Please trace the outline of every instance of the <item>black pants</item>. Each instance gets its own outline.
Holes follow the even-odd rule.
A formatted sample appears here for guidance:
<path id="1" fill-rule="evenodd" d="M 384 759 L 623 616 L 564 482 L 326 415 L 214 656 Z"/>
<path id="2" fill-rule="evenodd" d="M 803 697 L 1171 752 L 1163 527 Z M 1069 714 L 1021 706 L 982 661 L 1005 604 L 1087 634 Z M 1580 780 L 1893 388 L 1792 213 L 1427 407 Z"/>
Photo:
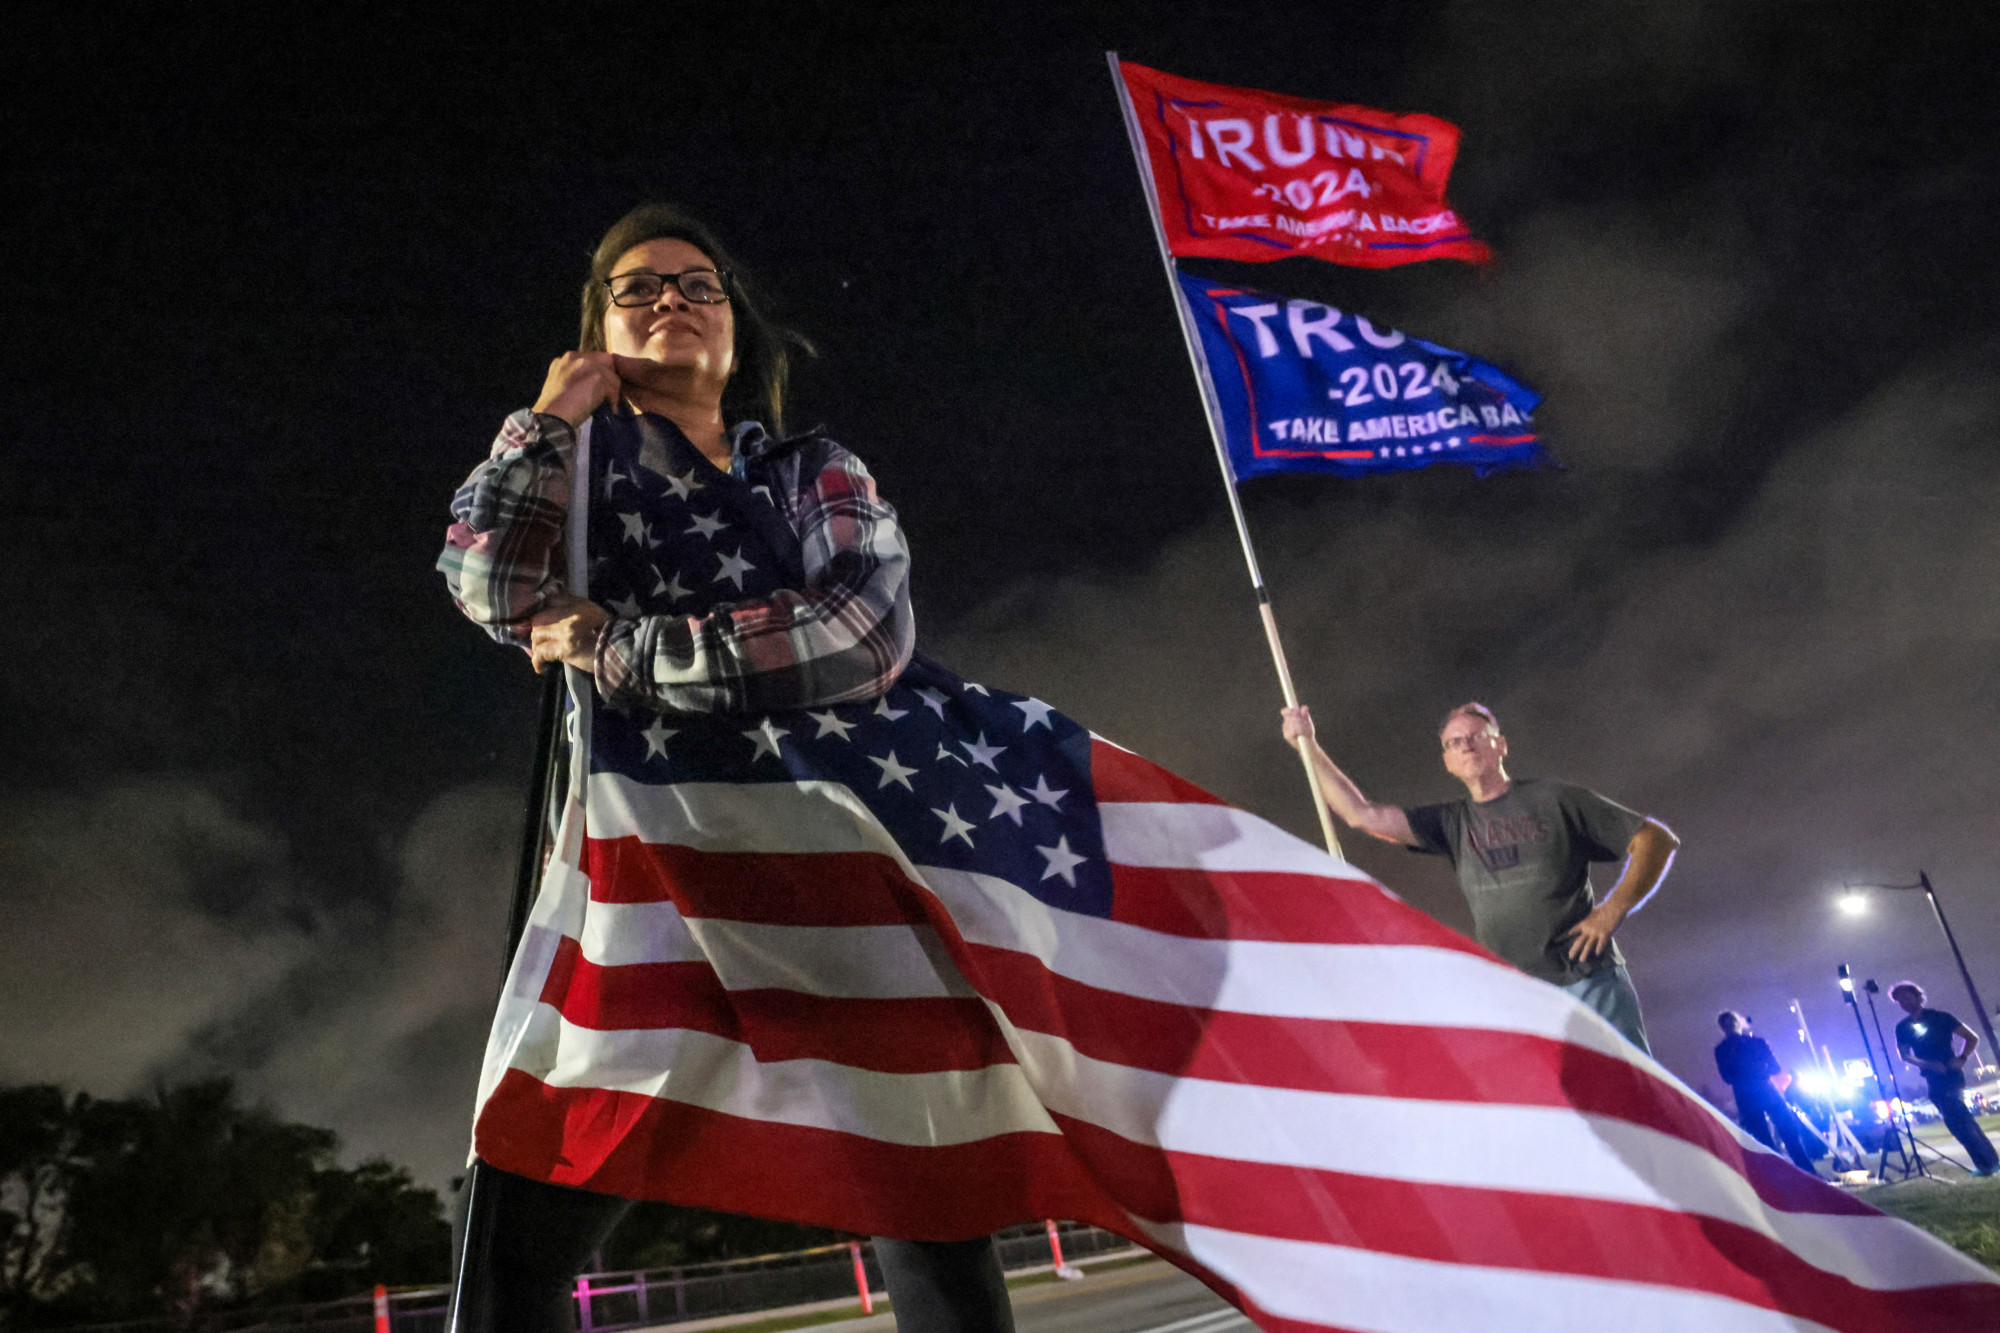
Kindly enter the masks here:
<path id="1" fill-rule="evenodd" d="M 1732 1085 L 1738 1108 L 1740 1124 L 1759 1142 L 1775 1150 L 1780 1146 L 1801 1170 L 1815 1174 L 1814 1155 L 1795 1113 L 1768 1080 L 1764 1079 L 1754 1084 Z"/>
<path id="2" fill-rule="evenodd" d="M 2000 1163 L 2000 1155 L 1965 1104 L 1964 1097 L 1965 1082 L 1962 1074 L 1933 1075 L 1926 1072 L 1927 1091 L 1944 1124 L 1969 1154 L 1975 1171 L 1981 1174 L 1992 1174 Z"/>
<path id="3" fill-rule="evenodd" d="M 456 1333 L 572 1333 L 574 1282 L 630 1205 L 624 1199 L 534 1181 L 481 1164 L 467 1185 L 479 1195 L 468 1199 L 469 1227 L 462 1241 Z M 876 1238 L 874 1248 L 895 1313 L 898 1333 L 1013 1333 L 1014 1324 L 1004 1279 L 990 1238 L 958 1242 L 921 1242 Z"/>

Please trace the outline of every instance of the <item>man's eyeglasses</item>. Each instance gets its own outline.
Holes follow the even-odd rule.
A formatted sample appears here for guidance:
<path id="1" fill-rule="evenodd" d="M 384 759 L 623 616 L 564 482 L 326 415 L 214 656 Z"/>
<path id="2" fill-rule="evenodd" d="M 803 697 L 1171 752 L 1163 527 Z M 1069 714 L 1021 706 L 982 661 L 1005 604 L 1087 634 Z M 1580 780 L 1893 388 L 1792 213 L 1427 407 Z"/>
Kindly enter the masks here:
<path id="1" fill-rule="evenodd" d="M 1477 742 L 1491 733 L 1485 731 L 1446 738 L 1441 742 L 1442 748 L 1447 753 L 1455 751 L 1471 751 Z"/>
<path id="2" fill-rule="evenodd" d="M 730 271 L 707 268 L 691 268 L 680 272 L 663 274 L 646 271 L 637 271 L 613 276 L 605 281 L 612 304 L 621 307 L 638 307 L 656 304 L 669 282 L 692 304 L 719 304 L 729 300 Z"/>

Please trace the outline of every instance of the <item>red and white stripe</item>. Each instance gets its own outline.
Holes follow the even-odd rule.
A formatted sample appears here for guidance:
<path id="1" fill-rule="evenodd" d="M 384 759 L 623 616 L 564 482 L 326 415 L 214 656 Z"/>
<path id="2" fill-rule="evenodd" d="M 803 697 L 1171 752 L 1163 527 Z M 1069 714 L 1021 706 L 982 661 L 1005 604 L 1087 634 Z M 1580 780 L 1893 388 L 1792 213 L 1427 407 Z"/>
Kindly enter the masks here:
<path id="1" fill-rule="evenodd" d="M 1564 993 L 1499 963 L 1336 860 L 1101 740 L 1092 764 L 1117 904 L 1109 920 L 1053 908 L 1001 880 L 913 863 L 850 791 L 834 783 L 650 786 L 595 774 L 569 820 L 495 1025 L 477 1128 L 481 1158 L 540 1179 L 877 1234 L 953 1239 L 1048 1215 L 1083 1219 L 1139 1238 L 1235 1299 L 1264 1329 L 1500 1333 L 1581 1315 L 1631 1333 L 1650 1331 L 2000 1329 L 2000 1281 L 1970 1258 L 1805 1176 L 1760 1146 Z"/>

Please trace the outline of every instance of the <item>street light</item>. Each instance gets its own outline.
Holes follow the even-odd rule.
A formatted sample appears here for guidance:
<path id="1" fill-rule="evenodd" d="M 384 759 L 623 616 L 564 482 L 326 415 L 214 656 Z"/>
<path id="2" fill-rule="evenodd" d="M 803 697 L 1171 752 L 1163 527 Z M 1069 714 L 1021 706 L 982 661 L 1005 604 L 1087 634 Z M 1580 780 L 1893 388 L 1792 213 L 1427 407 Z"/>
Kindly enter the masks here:
<path id="1" fill-rule="evenodd" d="M 1869 889 L 1893 892 L 1923 891 L 1952 953 L 1980 1024 L 1991 1059 L 2000 1063 L 2000 1039 L 1996 1039 L 1990 1015 L 1977 990 L 1936 892 L 1926 872 L 1920 870 L 1918 883 L 1912 884 L 1870 884 L 1848 885 L 1844 894 L 1837 902 L 1844 914 L 1855 915 L 1867 911 L 1867 902 L 1861 891 Z M 1851 991 L 1851 981 L 1842 984 Z"/>

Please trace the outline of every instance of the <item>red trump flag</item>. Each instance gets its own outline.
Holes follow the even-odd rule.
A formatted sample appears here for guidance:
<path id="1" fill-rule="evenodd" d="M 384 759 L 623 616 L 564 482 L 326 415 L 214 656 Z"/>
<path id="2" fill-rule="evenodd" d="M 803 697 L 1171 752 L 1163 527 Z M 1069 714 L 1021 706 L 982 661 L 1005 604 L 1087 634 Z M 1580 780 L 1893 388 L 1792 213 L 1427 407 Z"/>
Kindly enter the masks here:
<path id="1" fill-rule="evenodd" d="M 1302 254 L 1345 265 L 1382 268 L 1441 257 L 1484 263 L 1491 254 L 1446 203 L 1445 188 L 1458 148 L 1458 127 L 1426 114 L 1401 114 L 1198 82 L 1120 60 L 1119 71 L 1145 146 L 1170 253 L 1262 262 Z"/>

